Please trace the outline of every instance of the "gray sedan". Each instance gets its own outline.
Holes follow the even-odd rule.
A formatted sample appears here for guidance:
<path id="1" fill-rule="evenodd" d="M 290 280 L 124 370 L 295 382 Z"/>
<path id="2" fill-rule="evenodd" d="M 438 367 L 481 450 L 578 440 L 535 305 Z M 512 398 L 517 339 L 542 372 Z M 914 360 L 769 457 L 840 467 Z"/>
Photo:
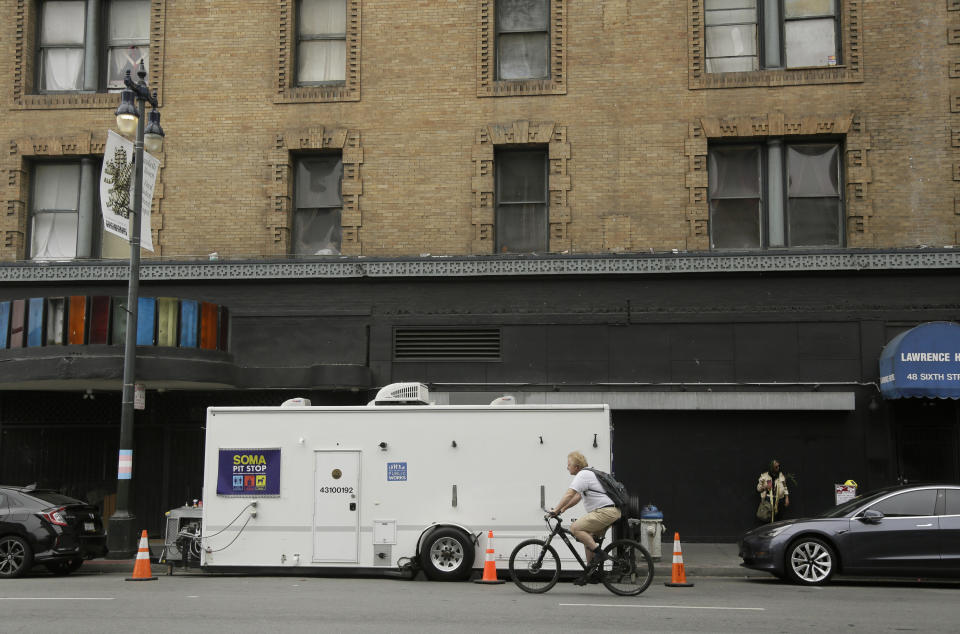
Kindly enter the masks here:
<path id="1" fill-rule="evenodd" d="M 814 518 L 779 521 L 752 529 L 742 536 L 739 543 L 742 566 L 768 572 L 799 584 L 818 585 L 827 583 L 834 574 L 939 577 L 960 577 L 960 484 L 925 484 L 890 487 L 857 497 Z"/>

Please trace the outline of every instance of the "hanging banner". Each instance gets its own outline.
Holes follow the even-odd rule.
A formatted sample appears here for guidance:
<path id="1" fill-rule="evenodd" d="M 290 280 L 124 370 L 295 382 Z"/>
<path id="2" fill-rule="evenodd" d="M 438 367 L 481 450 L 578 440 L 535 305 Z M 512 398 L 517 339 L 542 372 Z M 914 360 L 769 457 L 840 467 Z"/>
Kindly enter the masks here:
<path id="1" fill-rule="evenodd" d="M 219 449 L 217 494 L 228 496 L 280 496 L 280 480 L 281 450 L 277 448 L 254 448 L 250 449 Z"/>
<path id="2" fill-rule="evenodd" d="M 134 144 L 120 135 L 110 130 L 104 152 L 104 158 L 99 187 L 100 193 L 101 209 L 105 230 L 129 242 L 129 229 L 134 198 L 135 173 L 134 156 Z M 151 234 L 150 211 L 152 207 L 152 199 L 160 164 L 158 159 L 144 151 L 144 162 L 142 192 L 141 247 L 152 252 L 153 248 Z"/>

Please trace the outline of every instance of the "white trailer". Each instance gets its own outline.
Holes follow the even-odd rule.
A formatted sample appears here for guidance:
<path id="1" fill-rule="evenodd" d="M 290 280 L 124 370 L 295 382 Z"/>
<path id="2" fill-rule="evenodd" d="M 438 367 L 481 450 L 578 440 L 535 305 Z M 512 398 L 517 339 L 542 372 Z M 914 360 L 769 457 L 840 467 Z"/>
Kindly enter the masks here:
<path id="1" fill-rule="evenodd" d="M 557 502 L 572 480 L 565 467 L 568 452 L 579 449 L 591 465 L 609 472 L 611 457 L 611 421 L 607 405 L 479 406 L 394 405 L 398 402 L 427 401 L 426 387 L 416 384 L 386 387 L 368 407 L 210 407 L 207 414 L 203 496 L 202 560 L 205 569 L 263 572 L 315 569 L 397 570 L 421 567 L 430 580 L 462 580 L 484 565 L 488 531 L 493 531 L 496 565 L 504 570 L 514 545 L 525 538 L 546 535 L 543 513 Z M 568 553 L 559 551 L 566 564 L 575 563 Z"/>

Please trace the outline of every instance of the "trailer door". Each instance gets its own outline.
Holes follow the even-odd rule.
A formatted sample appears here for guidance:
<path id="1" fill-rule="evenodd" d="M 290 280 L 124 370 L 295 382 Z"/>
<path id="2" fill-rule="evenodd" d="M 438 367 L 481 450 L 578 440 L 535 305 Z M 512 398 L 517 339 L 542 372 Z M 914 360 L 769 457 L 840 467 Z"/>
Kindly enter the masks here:
<path id="1" fill-rule="evenodd" d="M 360 451 L 315 451 L 315 479 L 313 537 L 314 547 L 313 562 L 333 562 L 358 563 L 359 525 L 359 491 Z"/>

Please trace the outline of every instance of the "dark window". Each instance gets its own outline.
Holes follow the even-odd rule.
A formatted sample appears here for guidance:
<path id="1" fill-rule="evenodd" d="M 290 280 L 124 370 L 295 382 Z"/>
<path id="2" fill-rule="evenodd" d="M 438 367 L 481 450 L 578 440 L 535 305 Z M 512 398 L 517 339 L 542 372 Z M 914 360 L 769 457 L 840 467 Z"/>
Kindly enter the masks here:
<path id="1" fill-rule="evenodd" d="M 839 13 L 836 0 L 790 0 L 757 2 L 757 0 L 705 0 L 704 13 L 706 44 L 706 69 L 709 73 L 754 71 L 763 68 L 795 68 L 836 66 L 839 59 Z"/>
<path id="2" fill-rule="evenodd" d="M 342 236 L 341 223 L 342 200 L 341 189 L 343 166 L 340 154 L 301 156 L 296 161 L 295 190 L 295 208 L 293 213 L 292 254 L 301 256 L 318 255 L 334 255 L 340 253 Z"/>
<path id="3" fill-rule="evenodd" d="M 888 517 L 909 517 L 930 516 L 934 514 L 936 501 L 936 489 L 927 489 L 929 490 L 912 491 L 895 495 L 880 502 L 870 507 L 870 509 L 879 511 Z"/>
<path id="4" fill-rule="evenodd" d="M 531 150 L 500 150 L 495 155 L 496 177 L 496 209 L 495 228 L 497 253 L 517 253 L 546 252 L 548 248 L 547 156 L 545 149 Z"/>
<path id="5" fill-rule="evenodd" d="M 840 146 L 836 143 L 784 143 L 779 139 L 772 139 L 765 144 L 715 145 L 709 149 L 708 164 L 711 246 L 715 249 L 750 249 L 792 247 L 819 247 L 842 246 L 844 225 L 840 165 Z"/>
<path id="6" fill-rule="evenodd" d="M 122 88 L 125 74 L 129 68 L 134 75 L 141 58 L 149 71 L 149 56 L 150 0 L 112 0 L 102 3 L 102 16 L 94 13 L 100 4 L 91 0 L 43 0 L 41 4 L 38 54 L 39 86 L 41 91 L 52 92 L 92 91 Z"/>
<path id="7" fill-rule="evenodd" d="M 6 511 L 7 507 L 7 497 L 5 493 L 0 492 L 0 512 L 5 511 Z"/>
<path id="8" fill-rule="evenodd" d="M 960 490 L 956 489 L 946 489 L 945 506 L 944 515 L 960 515 Z"/>
<path id="9" fill-rule="evenodd" d="M 549 0 L 496 0 L 496 57 L 497 79 L 506 80 L 538 79 L 550 77 L 550 46 L 549 24 L 550 4 Z"/>
<path id="10" fill-rule="evenodd" d="M 346 0 L 300 0 L 298 7 L 297 32 L 297 85 L 313 85 L 329 83 L 344 83 L 346 75 Z"/>

